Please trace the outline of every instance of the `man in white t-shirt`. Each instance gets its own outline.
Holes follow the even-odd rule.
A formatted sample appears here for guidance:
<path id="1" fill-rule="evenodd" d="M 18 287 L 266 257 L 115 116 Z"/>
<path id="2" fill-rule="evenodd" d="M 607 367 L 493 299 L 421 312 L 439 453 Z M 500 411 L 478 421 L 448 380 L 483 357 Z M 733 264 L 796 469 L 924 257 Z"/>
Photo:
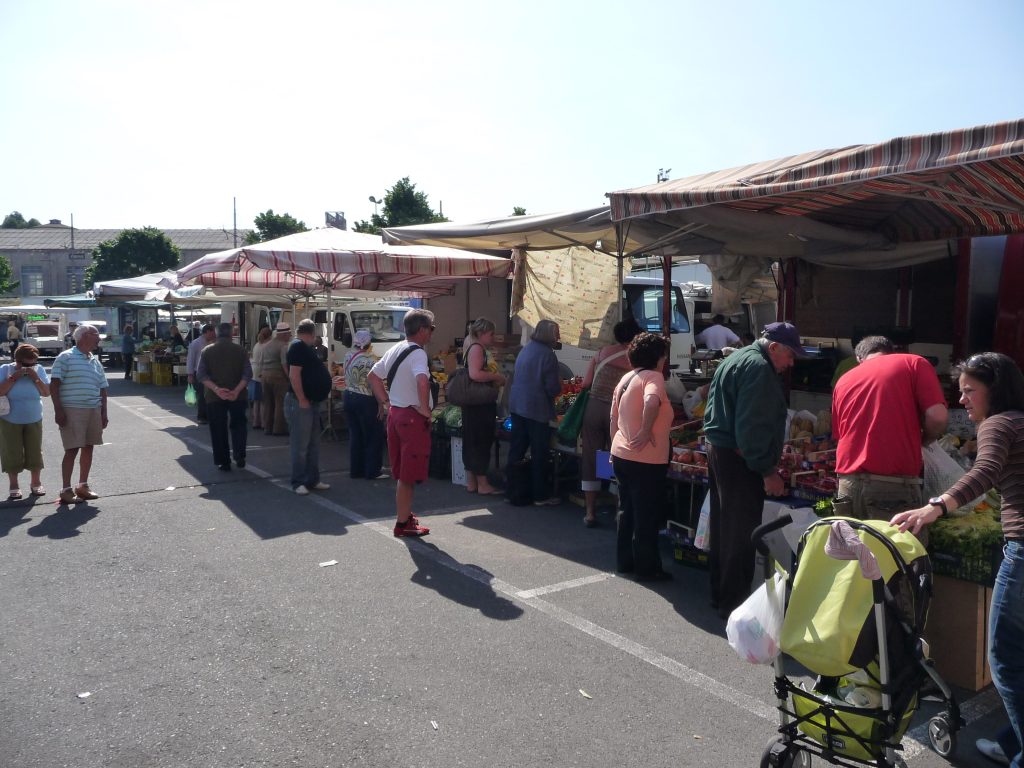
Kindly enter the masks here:
<path id="1" fill-rule="evenodd" d="M 415 537 L 427 535 L 430 529 L 420 525 L 412 510 L 414 486 L 426 480 L 428 473 L 431 442 L 431 402 L 429 360 L 424 348 L 429 341 L 435 328 L 433 312 L 421 309 L 411 309 L 404 316 L 406 340 L 390 349 L 372 368 L 366 379 L 376 399 L 387 410 L 387 442 L 392 474 L 397 481 L 396 497 L 397 519 L 393 532 L 396 537 Z"/>
<path id="2" fill-rule="evenodd" d="M 740 342 L 740 338 L 730 329 L 725 324 L 725 319 L 723 315 L 717 313 L 712 319 L 712 324 L 696 336 L 696 343 L 705 345 L 708 350 L 720 350 L 728 346 L 735 346 Z"/>

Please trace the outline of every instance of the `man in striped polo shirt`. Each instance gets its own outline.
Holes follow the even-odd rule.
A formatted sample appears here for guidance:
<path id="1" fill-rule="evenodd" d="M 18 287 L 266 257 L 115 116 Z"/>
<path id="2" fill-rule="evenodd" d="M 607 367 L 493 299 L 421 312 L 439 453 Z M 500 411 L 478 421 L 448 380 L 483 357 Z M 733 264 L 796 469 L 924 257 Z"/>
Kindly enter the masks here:
<path id="1" fill-rule="evenodd" d="M 65 504 L 95 499 L 99 497 L 87 485 L 93 456 L 93 446 L 102 443 L 102 431 L 108 425 L 107 408 L 107 395 L 108 383 L 98 356 L 93 353 L 100 341 L 99 331 L 92 325 L 85 323 L 76 328 L 73 335 L 75 346 L 59 354 L 51 367 L 51 397 L 65 452 L 62 462 L 62 488 L 59 495 L 60 502 Z M 79 484 L 72 489 L 71 483 L 75 460 L 80 451 L 81 457 L 79 464 Z"/>

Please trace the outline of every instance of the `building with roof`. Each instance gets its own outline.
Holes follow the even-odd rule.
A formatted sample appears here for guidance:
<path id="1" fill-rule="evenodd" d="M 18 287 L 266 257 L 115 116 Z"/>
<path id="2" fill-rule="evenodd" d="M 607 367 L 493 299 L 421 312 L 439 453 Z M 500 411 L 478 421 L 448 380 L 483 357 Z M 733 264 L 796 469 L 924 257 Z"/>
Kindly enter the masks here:
<path id="1" fill-rule="evenodd" d="M 0 229 L 0 254 L 10 262 L 12 269 L 12 281 L 19 281 L 18 294 L 22 299 L 34 297 L 75 294 L 90 290 L 91 286 L 85 284 L 85 270 L 92 262 L 92 251 L 99 243 L 116 238 L 124 229 L 80 229 L 65 225 L 57 218 L 47 224 L 37 227 L 18 229 Z M 249 230 L 239 230 L 235 233 L 225 229 L 167 229 L 162 231 L 181 250 L 181 266 L 210 253 L 229 249 L 241 245 Z"/>

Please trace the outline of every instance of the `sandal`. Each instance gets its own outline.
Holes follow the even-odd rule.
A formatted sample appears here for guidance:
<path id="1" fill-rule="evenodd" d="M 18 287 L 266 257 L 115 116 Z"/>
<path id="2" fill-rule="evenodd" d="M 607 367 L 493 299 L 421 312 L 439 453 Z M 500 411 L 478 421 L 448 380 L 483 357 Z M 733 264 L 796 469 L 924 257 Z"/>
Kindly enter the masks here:
<path id="1" fill-rule="evenodd" d="M 21 500 L 23 498 L 22 494 L 19 489 L 12 489 L 9 494 L 7 501 Z"/>
<path id="2" fill-rule="evenodd" d="M 42 485 L 35 486 L 31 486 L 30 490 L 31 496 L 42 496 L 46 495 L 46 491 Z"/>

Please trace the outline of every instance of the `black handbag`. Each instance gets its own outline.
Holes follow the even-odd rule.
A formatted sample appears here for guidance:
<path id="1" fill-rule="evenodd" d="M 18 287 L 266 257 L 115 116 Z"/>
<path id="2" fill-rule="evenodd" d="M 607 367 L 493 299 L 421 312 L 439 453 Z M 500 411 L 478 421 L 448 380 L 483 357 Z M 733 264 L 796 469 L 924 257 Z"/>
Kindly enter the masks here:
<path id="1" fill-rule="evenodd" d="M 474 381 L 470 378 L 468 368 L 464 365 L 453 373 L 446 385 L 446 398 L 448 402 L 460 407 L 491 404 L 497 401 L 499 389 L 489 382 L 480 382 Z M 468 353 L 472 346 L 466 350 L 466 357 L 468 362 Z"/>

